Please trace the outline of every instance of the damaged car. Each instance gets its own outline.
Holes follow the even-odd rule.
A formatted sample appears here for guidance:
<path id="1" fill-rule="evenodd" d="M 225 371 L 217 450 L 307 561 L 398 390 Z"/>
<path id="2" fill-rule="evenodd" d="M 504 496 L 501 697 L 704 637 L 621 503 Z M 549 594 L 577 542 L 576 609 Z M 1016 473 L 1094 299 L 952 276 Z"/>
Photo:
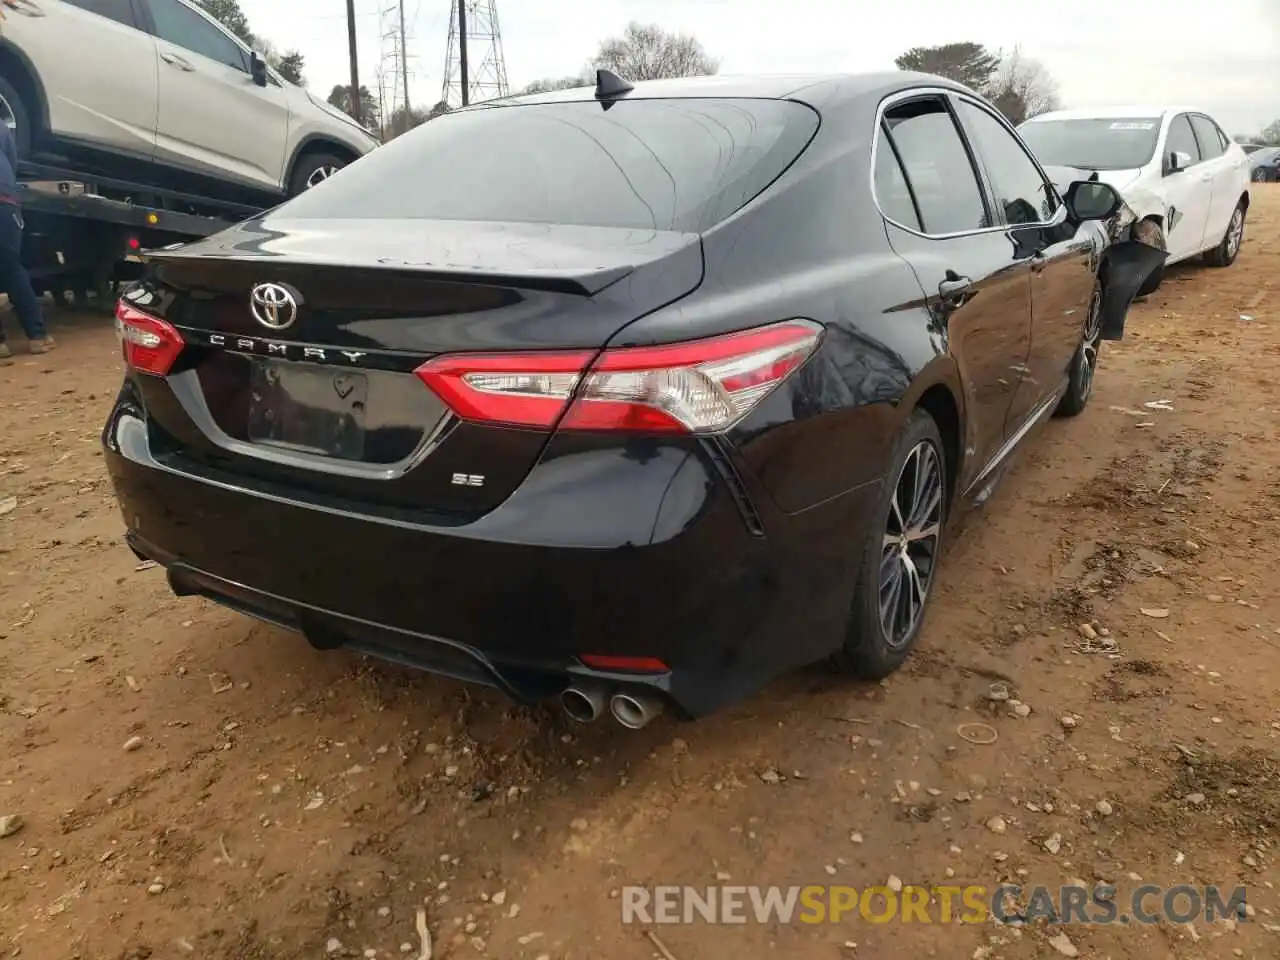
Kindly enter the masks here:
<path id="1" fill-rule="evenodd" d="M 1041 162 L 1049 167 L 1068 168 L 1074 178 L 1094 176 L 1118 189 L 1139 218 L 1132 231 L 1144 242 L 1168 251 L 1167 265 L 1200 257 L 1210 266 L 1227 267 L 1234 263 L 1242 246 L 1250 200 L 1250 166 L 1247 154 L 1209 114 L 1191 108 L 1122 106 L 1049 112 L 1027 120 L 1017 129 Z M 1163 277 L 1163 265 L 1149 277 L 1140 294 L 1155 292 Z"/>
<path id="2" fill-rule="evenodd" d="M 601 70 L 594 86 L 472 105 L 417 128 L 298 197 L 218 235 L 147 255 L 146 275 L 117 306 L 125 374 L 102 439 L 131 549 L 165 568 L 171 588 L 298 631 L 317 649 L 345 648 L 500 689 L 523 702 L 556 700 L 571 719 L 643 727 L 664 708 L 694 718 L 736 702 L 787 671 L 832 658 L 858 677 L 883 678 L 905 663 L 920 635 L 953 519 L 988 496 L 1014 455 L 1052 415 L 1079 415 L 1092 396 L 1102 339 L 1122 337 L 1129 303 L 1165 252 L 1123 237 L 1123 203 L 1113 186 L 1088 177 L 1056 189 L 1012 127 L 987 100 L 952 82 L 916 73 L 743 78 L 705 77 L 635 83 Z"/>

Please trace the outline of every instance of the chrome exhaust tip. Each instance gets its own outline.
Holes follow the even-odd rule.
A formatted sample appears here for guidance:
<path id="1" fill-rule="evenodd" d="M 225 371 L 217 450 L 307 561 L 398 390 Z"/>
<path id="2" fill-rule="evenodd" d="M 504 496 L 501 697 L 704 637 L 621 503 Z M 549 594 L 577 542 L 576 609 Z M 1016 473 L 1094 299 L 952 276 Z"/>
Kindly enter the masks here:
<path id="1" fill-rule="evenodd" d="M 569 718 L 579 723 L 590 723 L 599 718 L 605 708 L 605 694 L 599 689 L 571 686 L 563 690 L 560 697 L 562 709 Z"/>
<path id="2" fill-rule="evenodd" d="M 626 729 L 638 730 L 644 727 L 663 711 L 664 703 L 660 699 L 625 693 L 615 693 L 610 701 L 610 711 L 614 719 Z"/>

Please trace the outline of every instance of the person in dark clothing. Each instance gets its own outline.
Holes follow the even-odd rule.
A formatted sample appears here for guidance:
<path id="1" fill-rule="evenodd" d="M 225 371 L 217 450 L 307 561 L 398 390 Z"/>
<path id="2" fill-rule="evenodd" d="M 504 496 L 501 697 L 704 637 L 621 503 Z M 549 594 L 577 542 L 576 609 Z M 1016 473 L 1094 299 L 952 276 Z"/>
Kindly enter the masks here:
<path id="1" fill-rule="evenodd" d="M 0 287 L 8 296 L 11 305 L 28 340 L 30 353 L 43 354 L 56 346 L 44 327 L 40 305 L 29 276 L 21 261 L 22 240 L 24 224 L 20 202 L 20 190 L 17 179 L 18 158 L 15 140 L 7 124 L 0 122 Z M 5 341 L 3 329 L 0 327 L 0 363 L 11 362 L 12 355 Z"/>

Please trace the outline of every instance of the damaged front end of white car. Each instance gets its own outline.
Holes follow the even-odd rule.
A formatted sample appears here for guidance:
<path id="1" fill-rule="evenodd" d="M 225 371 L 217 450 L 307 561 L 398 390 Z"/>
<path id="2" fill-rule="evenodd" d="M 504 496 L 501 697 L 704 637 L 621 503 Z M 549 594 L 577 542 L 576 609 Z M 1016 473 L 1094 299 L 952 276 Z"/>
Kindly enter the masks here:
<path id="1" fill-rule="evenodd" d="M 1095 219 L 1100 228 L 1097 275 L 1103 291 L 1102 339 L 1122 340 L 1128 309 L 1145 283 L 1167 261 L 1168 253 L 1163 247 L 1150 242 L 1151 236 L 1141 228 L 1150 215 L 1149 206 L 1154 210 L 1158 199 L 1139 187 L 1123 192 L 1102 182 L 1096 172 L 1088 173 L 1070 168 L 1048 167 L 1046 171 L 1070 209 L 1077 205 L 1082 190 L 1092 187 L 1093 191 L 1110 196 L 1109 215 Z"/>

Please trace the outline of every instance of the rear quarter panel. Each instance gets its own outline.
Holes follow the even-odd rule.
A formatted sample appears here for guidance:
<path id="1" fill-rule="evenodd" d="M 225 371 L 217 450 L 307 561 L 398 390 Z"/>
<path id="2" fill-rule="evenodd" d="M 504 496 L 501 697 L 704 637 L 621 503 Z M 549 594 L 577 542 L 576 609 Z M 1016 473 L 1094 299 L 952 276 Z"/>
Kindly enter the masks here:
<path id="1" fill-rule="evenodd" d="M 821 128 L 805 153 L 771 188 L 703 237 L 707 276 L 696 294 L 624 328 L 613 340 L 614 345 L 652 343 L 706 336 L 801 317 L 819 321 L 826 329 L 821 346 L 805 367 L 767 398 L 730 434 L 745 463 L 782 511 L 794 514 L 881 478 L 886 453 L 906 413 L 903 402 L 919 396 L 930 382 L 952 381 L 953 373 L 944 338 L 933 328 L 921 286 L 911 268 L 888 247 L 884 224 L 870 196 L 869 158 L 877 97 L 823 108 Z"/>

